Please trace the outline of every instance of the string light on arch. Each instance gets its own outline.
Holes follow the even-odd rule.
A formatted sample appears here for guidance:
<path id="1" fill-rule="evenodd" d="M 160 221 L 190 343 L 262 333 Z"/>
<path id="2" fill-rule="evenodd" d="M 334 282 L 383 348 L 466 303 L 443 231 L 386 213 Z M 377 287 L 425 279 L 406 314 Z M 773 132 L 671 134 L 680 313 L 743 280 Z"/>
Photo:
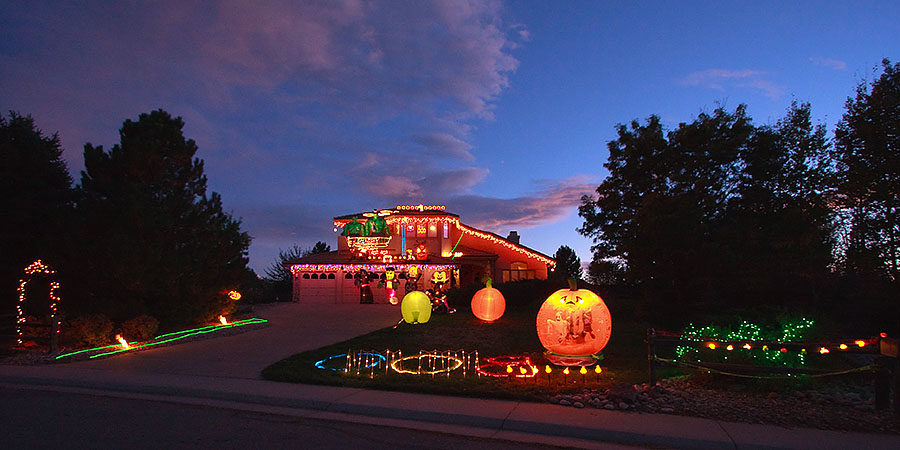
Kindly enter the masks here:
<path id="1" fill-rule="evenodd" d="M 19 280 L 19 285 L 17 290 L 18 294 L 16 328 L 16 343 L 21 346 L 24 342 L 24 327 L 27 321 L 24 307 L 27 299 L 26 292 L 26 288 L 31 276 L 41 274 L 50 275 L 57 272 L 39 259 L 24 268 L 24 273 L 26 277 Z M 56 281 L 51 281 L 49 289 L 50 309 L 50 319 L 51 325 L 55 330 L 56 335 L 60 333 L 60 323 L 58 317 L 58 306 L 60 299 L 57 293 L 61 285 Z"/>

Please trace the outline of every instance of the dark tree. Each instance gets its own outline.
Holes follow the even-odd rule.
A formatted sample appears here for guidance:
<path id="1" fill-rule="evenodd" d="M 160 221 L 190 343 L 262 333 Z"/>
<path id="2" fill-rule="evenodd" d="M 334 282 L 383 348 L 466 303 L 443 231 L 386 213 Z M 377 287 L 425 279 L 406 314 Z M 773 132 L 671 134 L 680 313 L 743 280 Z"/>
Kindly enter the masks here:
<path id="1" fill-rule="evenodd" d="M 581 233 L 594 239 L 594 262 L 622 262 L 622 276 L 627 284 L 641 287 L 649 300 L 655 301 L 661 313 L 690 306 L 701 307 L 703 299 L 718 298 L 724 252 L 715 237 L 725 220 L 725 204 L 733 197 L 739 170 L 739 155 L 751 136 L 753 128 L 742 104 L 732 114 L 719 107 L 711 114 L 702 113 L 691 123 L 681 123 L 677 129 L 665 133 L 658 117 L 652 115 L 643 125 L 634 120 L 629 126 L 617 125 L 618 138 L 608 144 L 609 158 L 605 166 L 611 173 L 597 189 L 597 198 L 584 197 L 578 212 L 585 220 Z"/>
<path id="2" fill-rule="evenodd" d="M 567 246 L 561 245 L 554 256 L 557 264 L 555 270 L 551 276 L 556 279 L 567 280 L 573 278 L 578 279 L 582 279 L 583 270 L 581 266 L 581 262 L 574 250 Z"/>
<path id="3" fill-rule="evenodd" d="M 642 124 L 618 125 L 618 139 L 609 143 L 608 177 L 597 189 L 597 198 L 584 197 L 579 213 L 585 220 L 580 232 L 595 239 L 591 270 L 593 278 L 612 282 L 620 281 L 639 288 L 652 309 L 664 318 L 680 310 L 682 317 L 693 312 L 767 306 L 810 306 L 819 301 L 831 273 L 834 215 L 829 200 L 834 179 L 825 127 L 811 125 L 809 104 L 794 104 L 783 119 L 770 126 L 754 127 L 742 104 L 733 113 L 720 108 L 666 133 L 655 115 Z"/>
<path id="4" fill-rule="evenodd" d="M 32 117 L 11 112 L 8 119 L 0 115 L 0 178 L 0 272 L 0 291 L 3 299 L 0 314 L 13 313 L 16 300 L 15 291 L 24 267 L 38 258 L 60 270 L 64 270 L 62 263 L 64 256 L 63 246 L 66 241 L 65 222 L 69 219 L 72 205 L 72 181 L 65 163 L 61 158 L 62 152 L 57 134 L 47 137 L 36 127 Z"/>
<path id="5" fill-rule="evenodd" d="M 846 272 L 895 280 L 900 279 L 900 64 L 892 64 L 885 58 L 881 76 L 870 84 L 864 82 L 857 86 L 856 98 L 848 98 L 845 113 L 835 132 L 835 152 L 838 163 L 839 182 L 838 189 L 842 205 L 849 214 L 850 229 L 847 238 L 843 267 Z"/>
<path id="6" fill-rule="evenodd" d="M 331 251 L 330 245 L 318 240 L 313 247 L 304 249 L 299 245 L 295 244 L 286 250 L 279 250 L 279 256 L 266 270 L 266 277 L 273 287 L 274 295 L 279 299 L 290 299 L 292 290 L 292 272 L 285 266 L 289 261 L 307 256 Z"/>
<path id="7" fill-rule="evenodd" d="M 223 293 L 230 289 L 239 289 L 246 274 L 247 253 L 250 237 L 240 229 L 240 222 L 223 211 L 221 197 L 214 192 L 207 196 L 207 180 L 203 172 L 203 162 L 195 156 L 197 149 L 195 142 L 184 137 L 182 120 L 159 110 L 140 116 L 137 122 L 126 120 L 120 132 L 120 142 L 107 152 L 100 146 L 84 145 L 85 169 L 82 173 L 77 210 L 83 219 L 85 252 L 82 290 L 86 300 L 83 308 L 101 311 L 120 321 L 144 313 L 157 317 L 163 326 L 174 326 L 210 320 L 230 307 L 230 302 Z"/>
<path id="8" fill-rule="evenodd" d="M 758 127 L 741 154 L 741 168 L 735 196 L 729 202 L 726 209 L 727 219 L 721 238 L 730 250 L 726 264 L 730 271 L 729 283 L 734 289 L 732 297 L 743 298 L 744 306 L 750 306 L 763 298 L 772 296 L 790 298 L 795 305 L 811 306 L 817 303 L 822 290 L 831 276 L 829 267 L 833 260 L 833 232 L 834 212 L 828 203 L 834 179 L 825 127 L 821 125 L 812 126 L 810 105 L 794 102 L 785 117 L 774 125 Z"/>

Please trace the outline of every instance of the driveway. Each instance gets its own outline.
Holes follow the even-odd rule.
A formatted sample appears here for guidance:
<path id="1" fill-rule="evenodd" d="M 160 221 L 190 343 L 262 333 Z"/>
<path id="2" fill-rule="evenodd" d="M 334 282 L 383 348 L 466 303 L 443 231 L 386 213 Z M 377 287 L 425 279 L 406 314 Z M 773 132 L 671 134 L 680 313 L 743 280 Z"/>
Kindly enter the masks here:
<path id="1" fill-rule="evenodd" d="M 265 327 L 230 336 L 216 337 L 172 346 L 155 348 L 132 353 L 126 353 L 103 359 L 82 361 L 63 365 L 70 368 L 110 371 L 123 374 L 161 374 L 253 379 L 261 379 L 260 371 L 269 365 L 288 356 L 345 340 L 395 324 L 401 317 L 399 307 L 385 304 L 358 305 L 354 304 L 314 305 L 291 303 L 278 303 L 255 306 L 251 316 L 269 320 Z"/>

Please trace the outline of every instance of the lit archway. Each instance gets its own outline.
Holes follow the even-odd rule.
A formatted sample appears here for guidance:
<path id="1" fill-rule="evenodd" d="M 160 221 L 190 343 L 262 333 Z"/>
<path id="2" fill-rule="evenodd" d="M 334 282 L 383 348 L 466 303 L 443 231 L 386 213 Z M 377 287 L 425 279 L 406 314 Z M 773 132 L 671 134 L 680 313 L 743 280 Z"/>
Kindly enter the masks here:
<path id="1" fill-rule="evenodd" d="M 49 275 L 55 274 L 55 270 L 44 264 L 40 259 L 28 265 L 24 270 L 25 277 L 19 280 L 16 328 L 16 337 L 18 346 L 23 344 L 23 328 L 26 324 L 25 304 L 26 302 L 26 288 L 28 283 L 31 282 L 33 277 L 40 274 Z M 57 339 L 57 335 L 60 330 L 58 316 L 58 306 L 60 299 L 56 293 L 60 286 L 59 282 L 51 280 L 49 290 L 50 308 L 50 327 L 51 325 L 50 340 L 51 350 L 55 350 Z"/>

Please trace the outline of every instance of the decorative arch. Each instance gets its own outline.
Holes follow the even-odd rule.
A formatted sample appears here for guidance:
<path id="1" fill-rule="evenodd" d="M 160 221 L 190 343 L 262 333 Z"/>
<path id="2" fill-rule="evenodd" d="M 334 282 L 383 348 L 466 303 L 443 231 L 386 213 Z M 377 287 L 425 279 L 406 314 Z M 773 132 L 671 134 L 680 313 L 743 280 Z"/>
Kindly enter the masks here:
<path id="1" fill-rule="evenodd" d="M 26 322 L 25 308 L 24 307 L 26 300 L 26 287 L 35 275 L 51 275 L 56 273 L 54 269 L 47 265 L 43 264 L 42 260 L 38 260 L 25 267 L 24 271 L 25 277 L 19 280 L 16 328 L 17 338 L 17 344 L 23 344 L 23 327 Z M 60 331 L 60 325 L 57 312 L 60 299 L 56 293 L 60 286 L 59 282 L 51 279 L 49 295 L 50 301 L 51 349 L 55 350 L 57 339 L 57 335 Z"/>

